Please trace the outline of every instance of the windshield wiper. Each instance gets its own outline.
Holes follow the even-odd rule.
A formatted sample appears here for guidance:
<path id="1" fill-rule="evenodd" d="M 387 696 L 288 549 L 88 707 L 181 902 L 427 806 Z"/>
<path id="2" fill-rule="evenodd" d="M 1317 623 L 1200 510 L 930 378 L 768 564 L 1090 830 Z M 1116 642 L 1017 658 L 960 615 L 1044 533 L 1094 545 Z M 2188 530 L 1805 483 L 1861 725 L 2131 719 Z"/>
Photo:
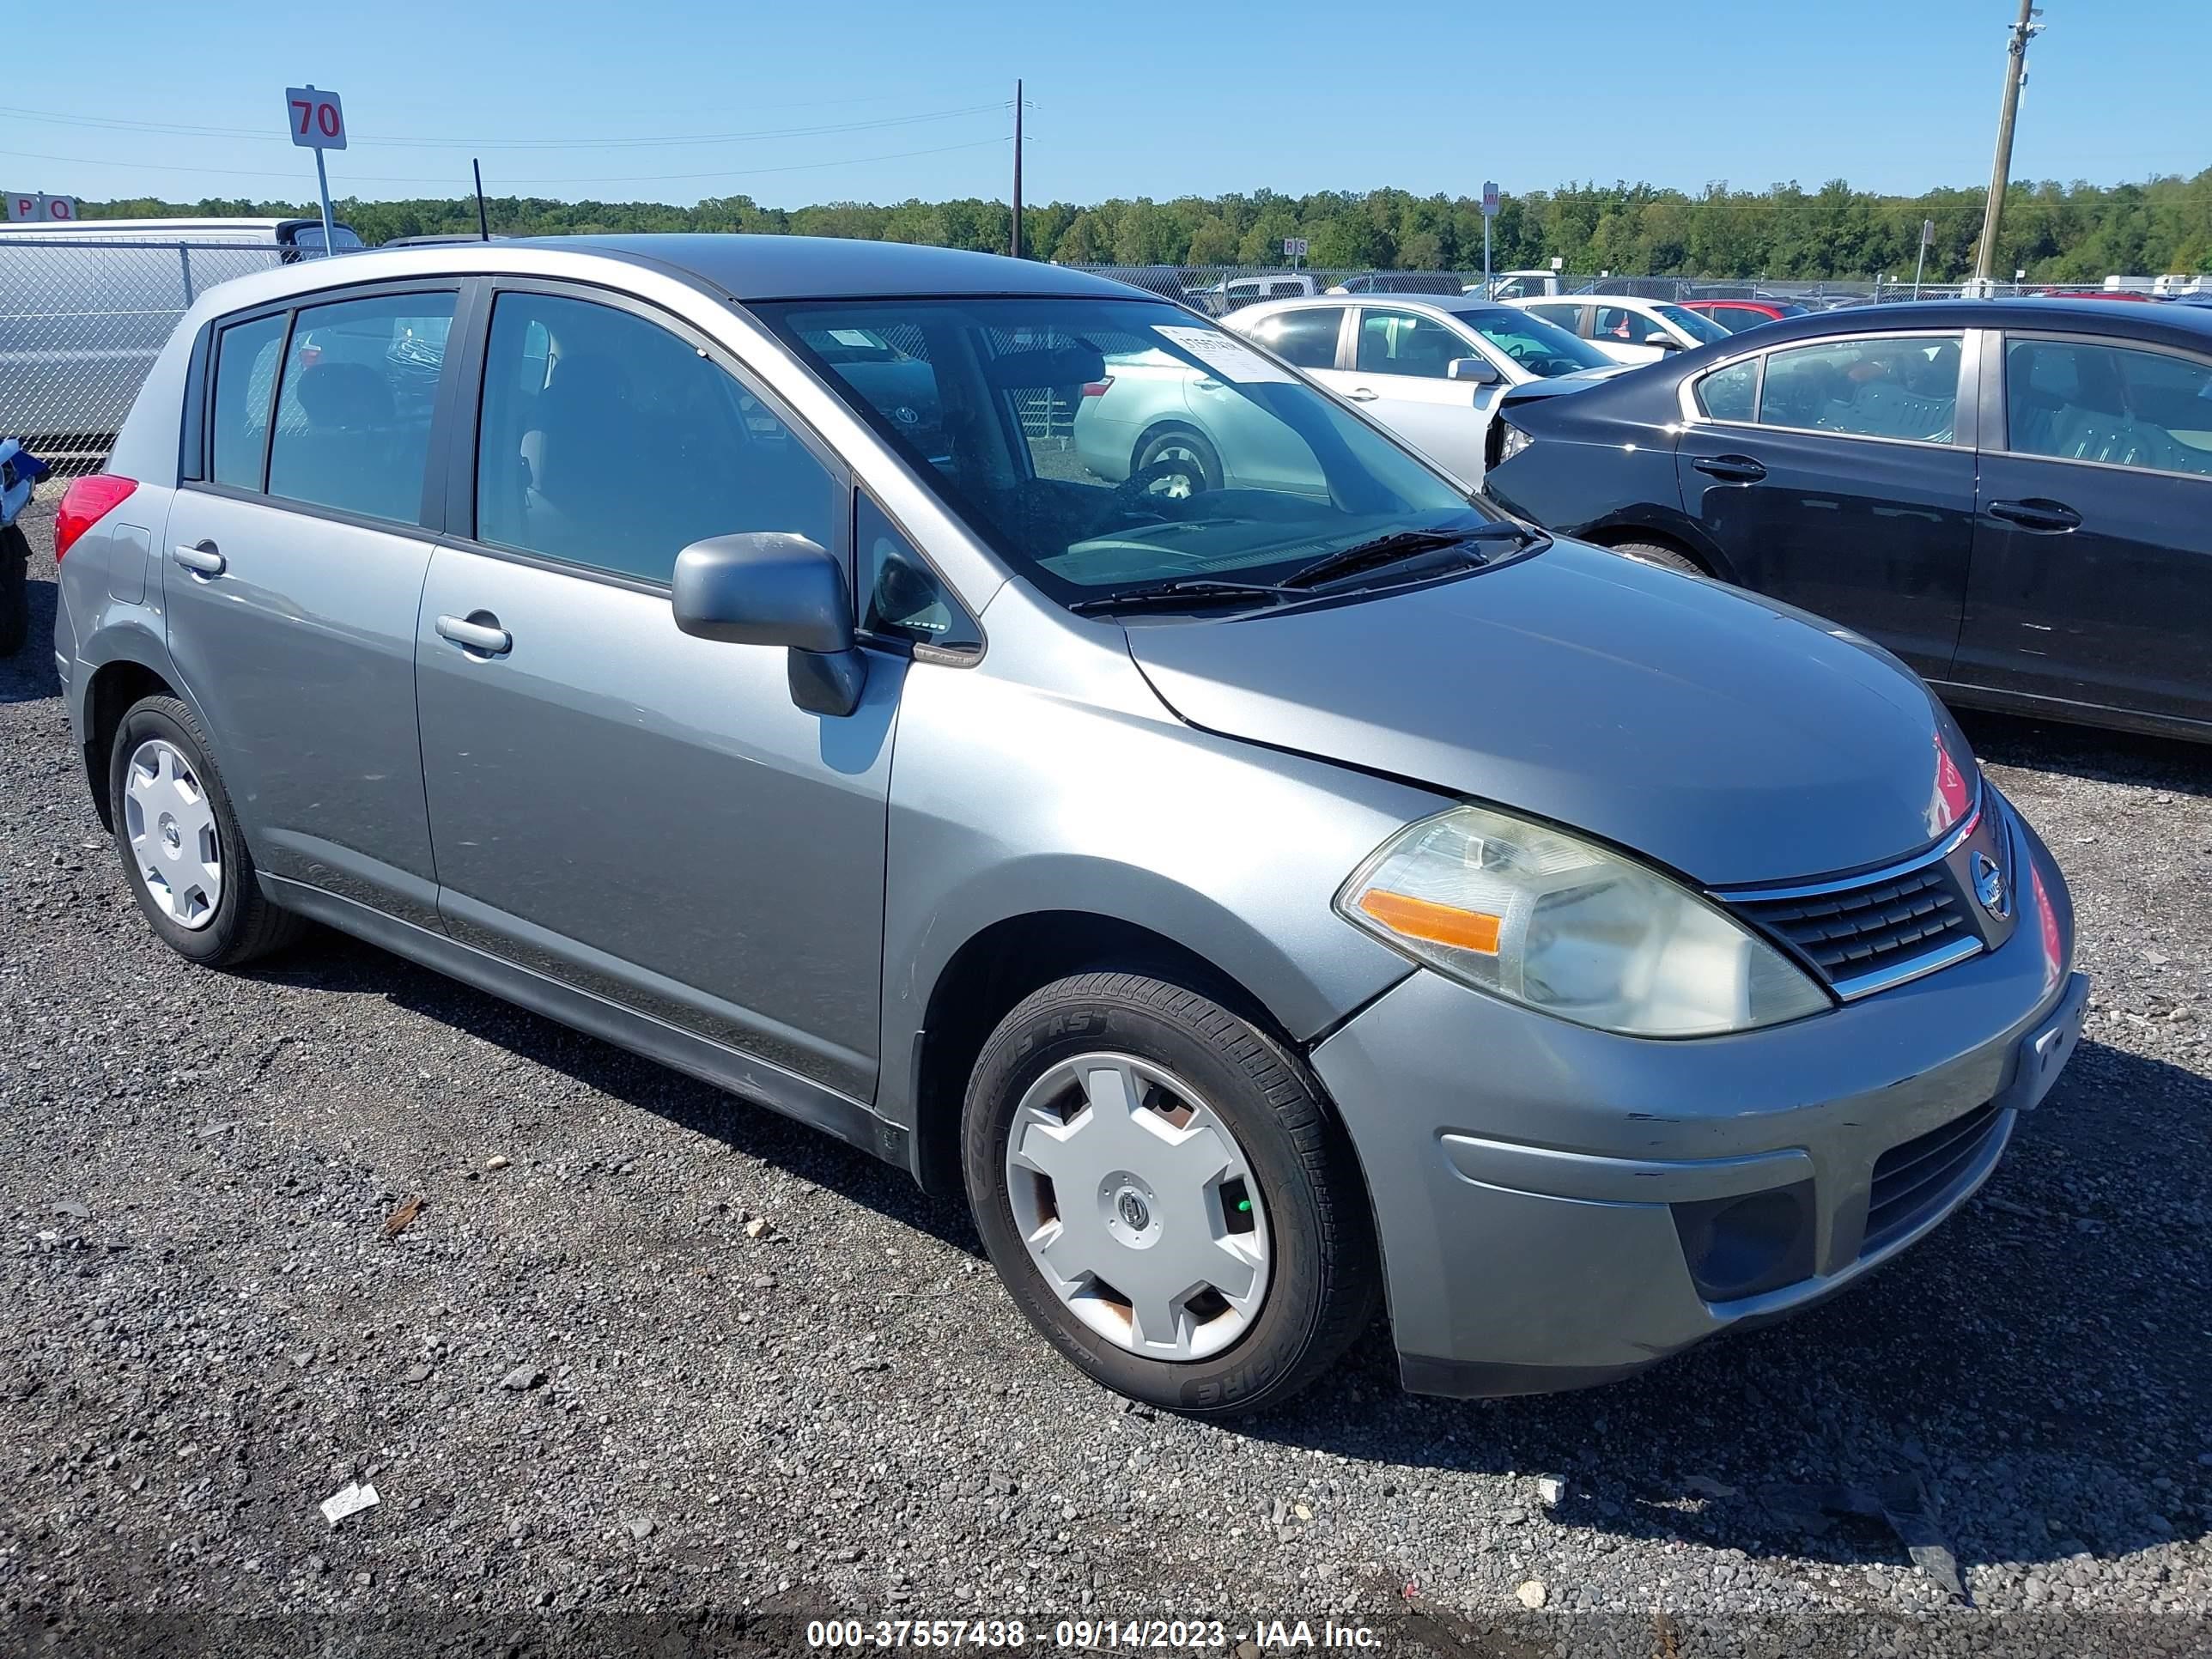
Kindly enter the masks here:
<path id="1" fill-rule="evenodd" d="M 1182 579 L 1148 586 L 1076 599 L 1066 607 L 1079 615 L 1147 607 L 1186 608 L 1213 603 L 1260 599 L 1276 605 L 1295 596 L 1287 588 L 1267 584 L 1206 579 Z"/>
<path id="2" fill-rule="evenodd" d="M 1395 532 L 1340 550 L 1307 565 L 1283 579 L 1282 587 L 1304 590 L 1363 570 L 1472 543 L 1509 542 L 1519 548 L 1545 538 L 1542 532 L 1511 521 L 1497 521 L 1455 531 L 1413 530 Z"/>

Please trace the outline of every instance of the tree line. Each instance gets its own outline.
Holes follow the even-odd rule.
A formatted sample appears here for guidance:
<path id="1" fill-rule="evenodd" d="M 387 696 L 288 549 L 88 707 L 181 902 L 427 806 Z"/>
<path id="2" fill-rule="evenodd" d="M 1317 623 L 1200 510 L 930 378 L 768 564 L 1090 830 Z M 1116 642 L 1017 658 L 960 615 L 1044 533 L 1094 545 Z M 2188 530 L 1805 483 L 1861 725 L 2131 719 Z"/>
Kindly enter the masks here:
<path id="1" fill-rule="evenodd" d="M 1502 197 L 1491 240 L 1494 268 L 1542 266 L 1559 257 L 1569 271 L 1806 279 L 1911 276 L 1924 221 L 1935 225 L 1924 273 L 1929 281 L 1959 281 L 1972 273 L 1984 201 L 1980 189 L 1936 189 L 1911 198 L 1857 191 L 1839 179 L 1809 192 L 1793 182 L 1751 191 L 1717 184 L 1695 195 L 1643 184 L 1582 184 Z M 1184 265 L 1281 264 L 1284 238 L 1308 239 L 1307 263 L 1322 269 L 1470 270 L 1482 264 L 1482 224 L 1478 198 L 1379 189 L 1366 192 L 1253 193 L 1026 206 L 1023 216 L 1025 253 L 1059 263 Z M 2110 185 L 2018 182 L 2010 187 L 1994 270 L 2003 278 L 2023 268 L 2033 282 L 2087 282 L 2109 275 L 2212 271 L 2212 167 L 2194 175 Z M 501 234 L 697 231 L 827 235 L 1006 251 L 1012 222 L 1006 204 L 975 198 L 878 204 L 844 202 L 785 209 L 731 195 L 688 206 L 506 197 L 487 200 L 492 229 Z M 373 245 L 400 236 L 477 230 L 473 198 L 337 202 L 337 213 Z M 313 204 L 210 199 L 187 204 L 141 198 L 84 204 L 85 217 L 314 214 Z"/>

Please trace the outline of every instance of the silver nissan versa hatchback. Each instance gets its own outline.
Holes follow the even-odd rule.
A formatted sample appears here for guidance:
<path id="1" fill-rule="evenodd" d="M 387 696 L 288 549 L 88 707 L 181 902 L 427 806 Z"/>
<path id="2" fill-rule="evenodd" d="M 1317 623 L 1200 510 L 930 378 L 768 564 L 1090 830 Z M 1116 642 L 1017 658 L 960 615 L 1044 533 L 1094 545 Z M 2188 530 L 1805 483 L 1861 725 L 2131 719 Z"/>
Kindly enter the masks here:
<path id="1" fill-rule="evenodd" d="M 1188 1413 L 1257 1408 L 1312 1382 L 1385 1306 L 1407 1387 L 1446 1395 L 1544 1390 L 1616 1378 L 1723 1328 L 1808 1305 L 1916 1242 L 1975 1190 L 2069 1058 L 2087 999 L 2060 872 L 1913 674 L 1857 635 L 1731 588 L 1627 562 L 1505 519 L 1273 356 L 1178 307 L 1083 274 L 986 256 L 853 241 L 675 236 L 433 246 L 286 267 L 206 294 L 162 352 L 102 474 L 74 483 L 59 514 L 57 658 L 90 786 L 149 924 L 175 951 L 214 968 L 244 963 L 318 920 L 817 1126 L 965 1200 L 1017 1305 L 1074 1364 L 1115 1389 Z M 1107 483 L 1075 448 L 1076 411 L 1133 359 L 1176 364 L 1186 406 L 1249 405 L 1205 477 L 1147 429 L 1129 443 L 1162 456 Z"/>

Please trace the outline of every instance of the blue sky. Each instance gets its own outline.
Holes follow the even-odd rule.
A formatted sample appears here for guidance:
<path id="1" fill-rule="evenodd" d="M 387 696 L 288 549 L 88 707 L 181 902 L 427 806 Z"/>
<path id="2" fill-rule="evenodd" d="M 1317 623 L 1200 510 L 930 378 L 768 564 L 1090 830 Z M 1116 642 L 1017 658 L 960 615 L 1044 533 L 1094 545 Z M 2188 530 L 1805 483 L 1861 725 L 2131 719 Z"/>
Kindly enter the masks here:
<path id="1" fill-rule="evenodd" d="M 779 4 L 386 0 L 379 6 L 234 3 L 211 9 L 117 0 L 99 9 L 98 39 L 70 41 L 78 67 L 49 76 L 11 76 L 0 94 L 0 186 L 86 196 L 313 195 L 313 161 L 283 137 L 283 88 L 310 81 L 343 94 L 354 145 L 331 162 L 333 192 L 376 198 L 465 194 L 472 149 L 493 192 L 678 202 L 741 192 L 769 204 L 1006 194 L 1012 81 L 1028 82 L 1028 199 L 1382 186 L 1473 193 L 1487 175 L 1517 191 L 1583 179 L 1758 187 L 1787 179 L 1900 191 L 1987 180 L 2009 0 L 1580 0 L 1541 3 L 1158 3 Z M 2202 88 L 2212 51 L 2212 6 L 2197 0 L 2046 0 L 2016 147 L 2014 176 L 2107 182 L 2212 166 Z"/>

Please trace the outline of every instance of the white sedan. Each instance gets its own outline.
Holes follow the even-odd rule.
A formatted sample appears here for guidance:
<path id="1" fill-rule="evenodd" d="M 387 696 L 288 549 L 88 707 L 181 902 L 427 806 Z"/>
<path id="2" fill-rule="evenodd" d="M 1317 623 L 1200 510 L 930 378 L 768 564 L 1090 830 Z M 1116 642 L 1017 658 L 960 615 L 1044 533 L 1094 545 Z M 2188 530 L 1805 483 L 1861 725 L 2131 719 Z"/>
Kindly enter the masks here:
<path id="1" fill-rule="evenodd" d="M 1542 296 L 1504 301 L 1580 337 L 1620 364 L 1634 365 L 1653 362 L 1673 352 L 1731 337 L 1728 331 L 1710 319 L 1673 302 L 1620 295 L 1583 295 L 1572 296 Z"/>
<path id="2" fill-rule="evenodd" d="M 1618 366 L 1592 346 L 1521 312 L 1472 295 L 1394 294 L 1319 297 L 1256 305 L 1233 314 L 1224 324 L 1264 346 L 1364 411 L 1472 487 L 1480 487 L 1492 414 L 1507 389 L 1536 380 L 1573 376 L 1592 380 L 1618 371 Z"/>

